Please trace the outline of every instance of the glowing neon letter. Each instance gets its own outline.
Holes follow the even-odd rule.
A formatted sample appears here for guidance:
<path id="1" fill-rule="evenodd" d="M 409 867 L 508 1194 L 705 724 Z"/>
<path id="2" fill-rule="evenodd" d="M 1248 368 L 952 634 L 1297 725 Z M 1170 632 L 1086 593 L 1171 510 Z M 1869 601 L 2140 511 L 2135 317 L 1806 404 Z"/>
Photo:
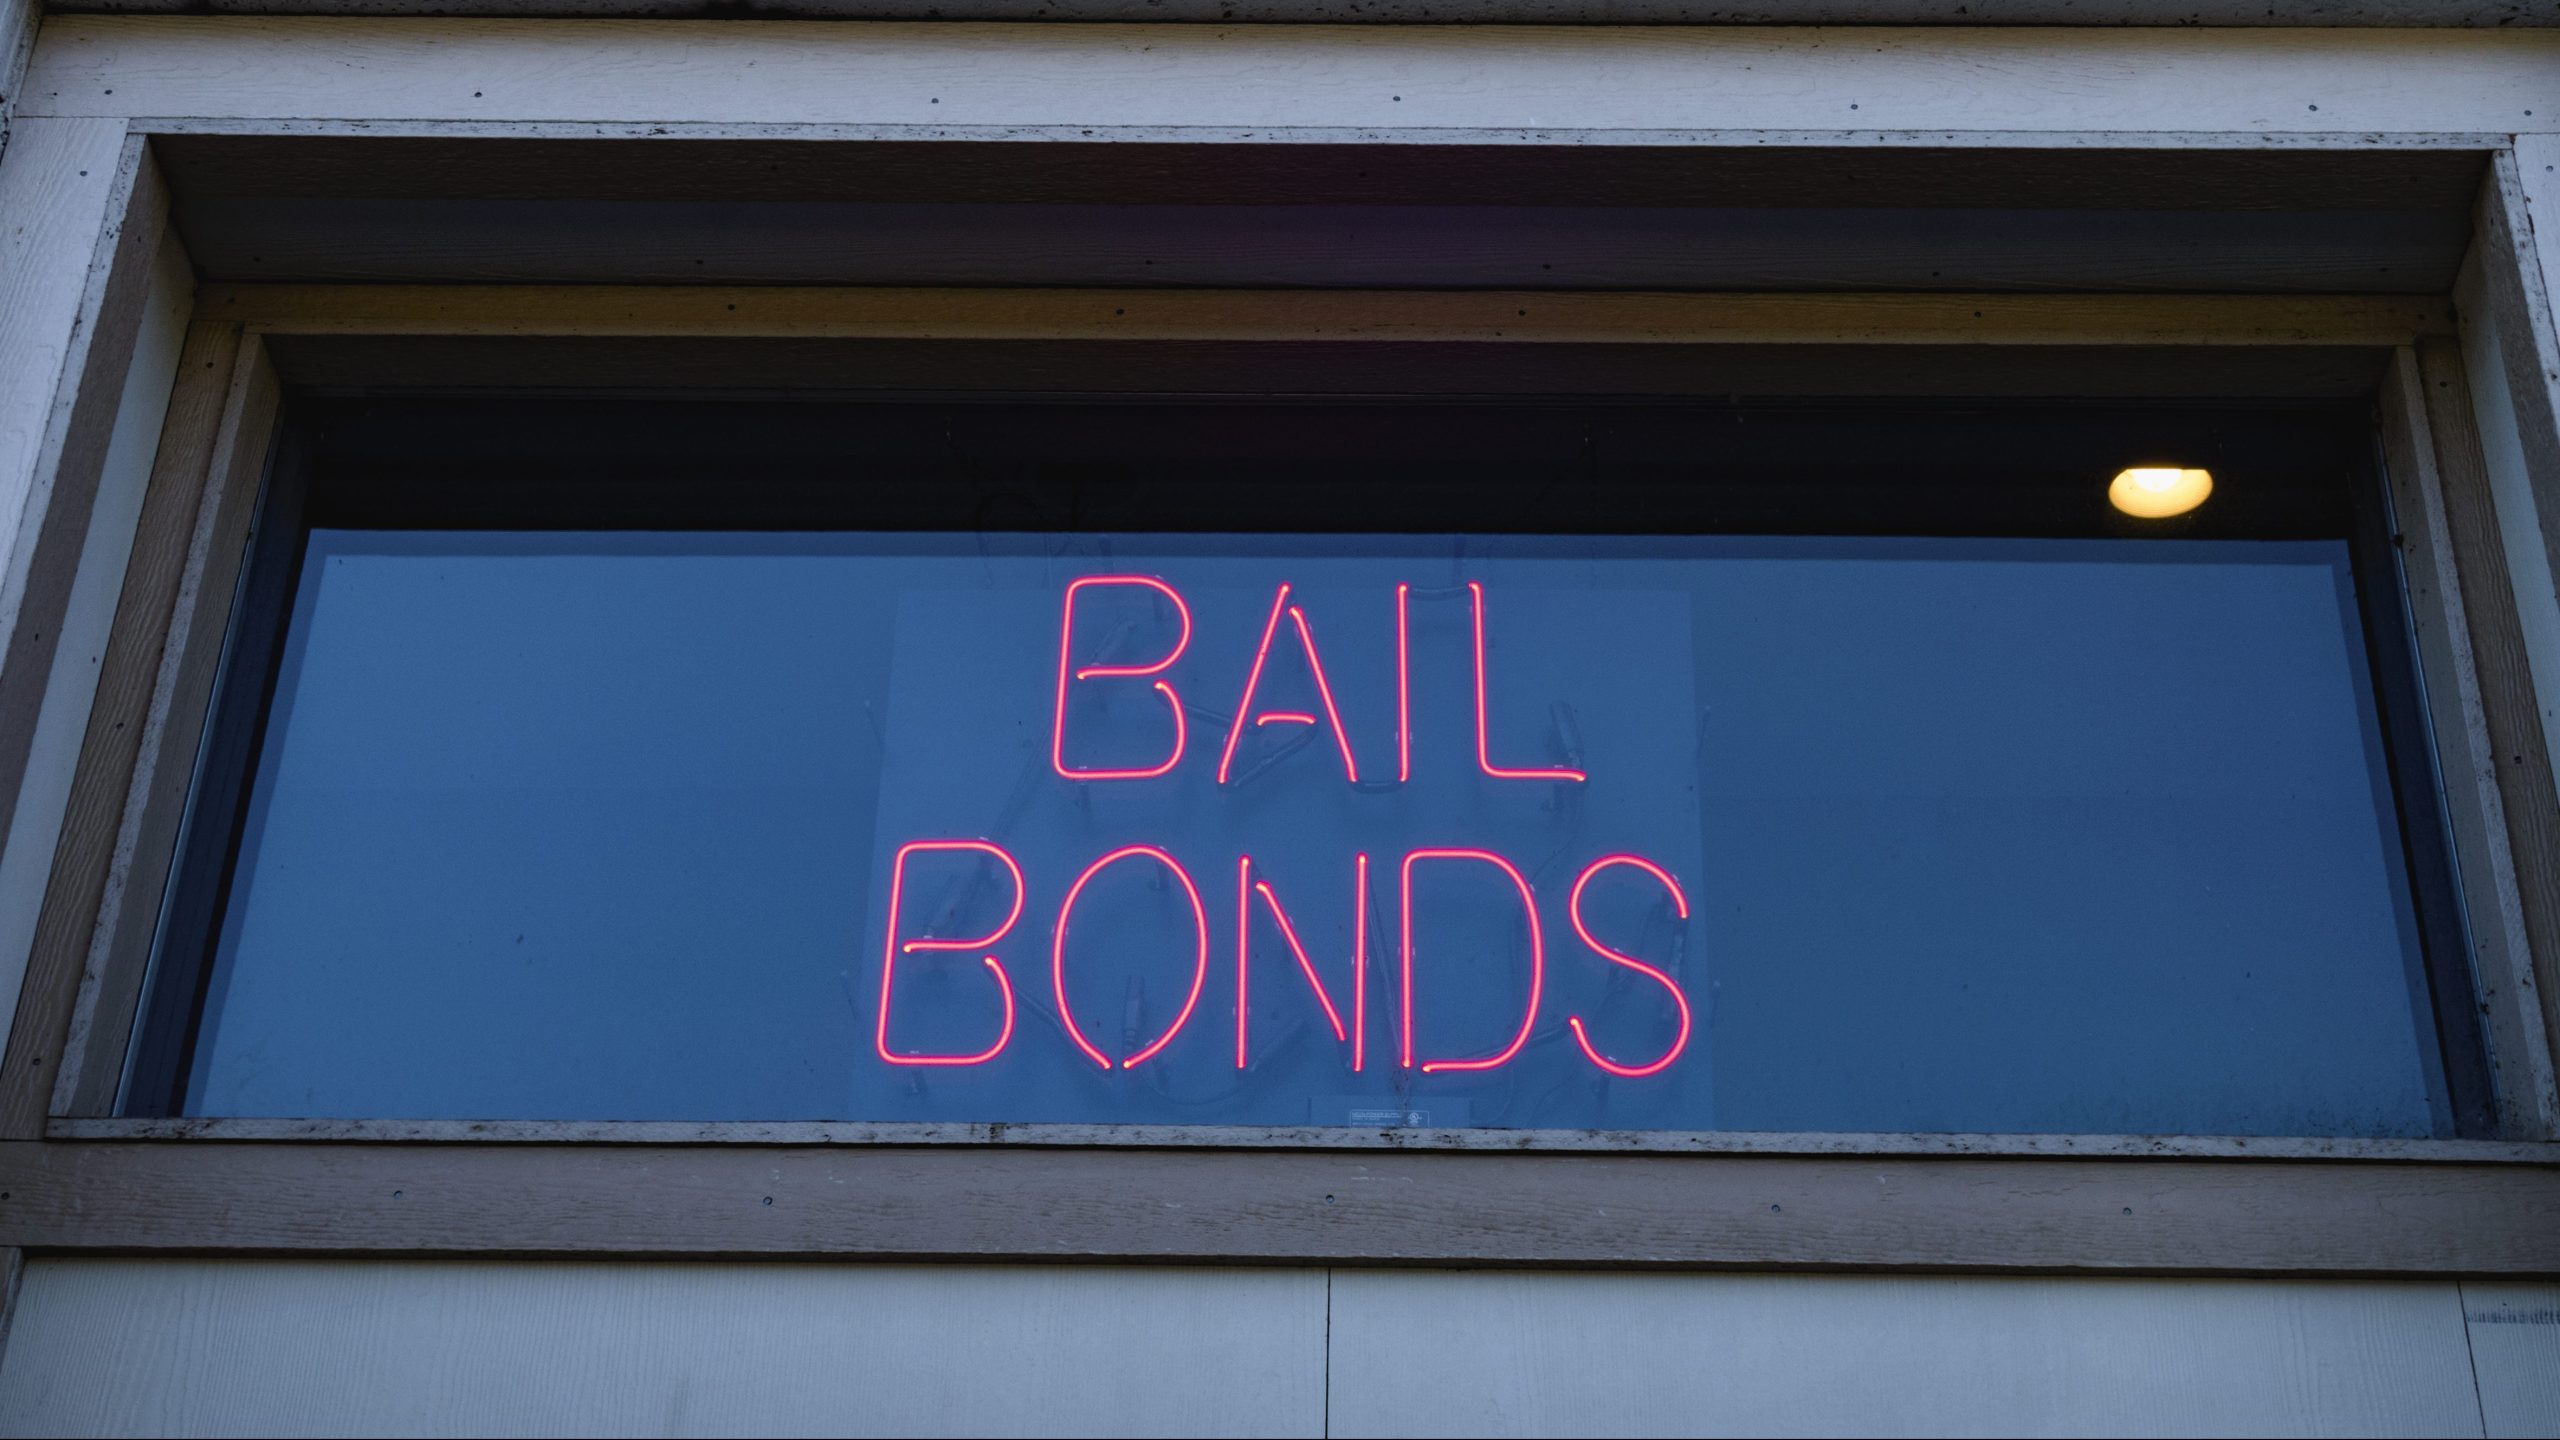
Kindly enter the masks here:
<path id="1" fill-rule="evenodd" d="M 925 1066 L 972 1066 L 992 1060 L 1008 1046 L 1014 1028 L 1015 1002 L 1008 975 L 993 953 L 983 956 L 983 962 L 996 980 L 1003 1006 L 1003 1022 L 994 1045 L 975 1054 L 901 1055 L 890 1050 L 888 1038 L 896 962 L 901 953 L 973 950 L 996 944 L 1017 922 L 1024 908 L 1026 888 L 1020 866 L 1005 850 L 984 840 L 914 841 L 901 846 L 893 859 L 887 927 L 875 1037 L 876 1052 L 887 1064 Z M 899 942 L 899 913 L 904 870 L 911 855 L 932 852 L 974 852 L 995 857 L 1009 873 L 1014 892 L 1011 908 L 1002 923 L 984 937 L 961 939 L 918 939 Z"/>
<path id="2" fill-rule="evenodd" d="M 1291 585 L 1284 581 L 1279 585 L 1222 753 L 1217 777 L 1220 784 L 1228 782 L 1240 736 L 1252 713 L 1254 697 L 1283 613 L 1292 620 L 1344 765 L 1347 780 L 1357 783 L 1356 764 L 1305 614 L 1300 608 L 1288 603 Z M 1287 723 L 1313 723 L 1315 717 L 1305 712 L 1270 712 L 1265 719 Z"/>
<path id="3" fill-rule="evenodd" d="M 1489 758 L 1487 711 L 1487 670 L 1485 628 L 1485 592 L 1481 583 L 1471 581 L 1468 586 L 1472 597 L 1474 635 L 1476 744 L 1479 763 L 1484 773 L 1494 778 L 1584 782 L 1588 778 L 1584 772 L 1567 768 L 1544 769 L 1515 769 L 1495 766 Z"/>
<path id="4" fill-rule="evenodd" d="M 1365 1030 L 1366 934 L 1366 854 L 1355 858 L 1354 980 L 1356 1032 L 1346 1032 L 1340 1013 L 1269 883 L 1252 880 L 1250 855 L 1240 856 L 1237 897 L 1237 1069 L 1245 1069 L 1248 1062 L 1247 1039 L 1249 1007 L 1249 895 L 1259 893 L 1316 996 L 1338 1040 L 1348 1040 L 1353 1046 L 1353 1071 L 1363 1069 Z"/>
<path id="5" fill-rule="evenodd" d="M 1503 871 L 1518 892 L 1528 922 L 1531 970 L 1527 1004 L 1521 1027 L 1507 1046 L 1496 1055 L 1473 1060 L 1428 1061 L 1418 1067 L 1424 1072 L 1496 1069 L 1518 1055 L 1533 1031 L 1542 997 L 1544 960 L 1542 932 L 1530 884 L 1513 863 L 1489 851 L 1470 849 L 1426 849 L 1409 852 L 1403 861 L 1401 883 L 1402 919 L 1402 1003 L 1401 1062 L 1405 1068 L 1415 1068 L 1413 1033 L 1414 1008 L 1412 999 L 1415 951 L 1413 940 L 1413 871 L 1417 862 L 1425 860 L 1472 860 L 1491 864 Z"/>
<path id="6" fill-rule="evenodd" d="M 1195 970 L 1189 992 L 1176 1018 L 1161 1036 L 1120 1062 L 1120 1069 L 1130 1069 L 1160 1053 L 1188 1023 L 1202 993 L 1208 969 L 1208 935 L 1205 911 L 1198 889 L 1185 869 L 1164 850 L 1148 845 L 1128 845 L 1102 856 L 1076 878 L 1061 906 L 1053 937 L 1053 983 L 1059 1016 L 1073 1043 L 1102 1069 L 1112 1069 L 1112 1062 L 1087 1038 L 1075 1021 L 1066 991 L 1065 965 L 1070 916 L 1084 887 L 1102 870 L 1124 858 L 1146 856 L 1164 865 L 1181 884 L 1195 916 Z"/>
<path id="7" fill-rule="evenodd" d="M 1396 588 L 1395 625 L 1396 630 L 1398 779 L 1400 783 L 1410 783 L 1410 733 L 1409 584 L 1399 583 Z"/>
<path id="8" fill-rule="evenodd" d="M 1607 855 L 1589 865 L 1575 882 L 1569 902 L 1569 916 L 1576 933 L 1587 946 L 1606 959 L 1640 973 L 1668 991 L 1678 1011 L 1678 1035 L 1665 1054 L 1649 1064 L 1633 1066 L 1616 1063 L 1602 1056 L 1586 1035 L 1582 1019 L 1570 1015 L 1567 1022 L 1578 1044 L 1595 1065 L 1612 1075 L 1634 1079 L 1655 1074 L 1668 1067 L 1685 1049 L 1691 1036 L 1692 1015 L 1680 986 L 1665 971 L 1605 946 L 1593 937 L 1582 915 L 1583 890 L 1600 871 L 1617 865 L 1639 868 L 1659 881 L 1672 897 L 1680 920 L 1688 920 L 1689 908 L 1677 881 L 1665 869 L 1637 855 Z"/>
<path id="9" fill-rule="evenodd" d="M 1152 683 L 1171 709 L 1175 730 L 1173 752 L 1162 764 L 1146 769 L 1071 769 L 1063 759 L 1067 700 L 1070 682 L 1096 679 L 1156 677 L 1171 667 L 1186 649 L 1192 629 L 1188 606 L 1168 583 L 1152 577 L 1128 575 L 1081 576 L 1069 582 L 1064 596 L 1053 728 L 1052 756 L 1055 772 L 1071 780 L 1147 779 L 1168 774 L 1181 759 L 1187 740 L 1183 708 L 1177 692 L 1161 678 Z M 1145 665 L 1092 665 L 1070 670 L 1077 593 L 1087 586 L 1138 586 L 1156 590 L 1172 602 L 1180 621 L 1180 634 L 1169 652 L 1159 660 Z"/>

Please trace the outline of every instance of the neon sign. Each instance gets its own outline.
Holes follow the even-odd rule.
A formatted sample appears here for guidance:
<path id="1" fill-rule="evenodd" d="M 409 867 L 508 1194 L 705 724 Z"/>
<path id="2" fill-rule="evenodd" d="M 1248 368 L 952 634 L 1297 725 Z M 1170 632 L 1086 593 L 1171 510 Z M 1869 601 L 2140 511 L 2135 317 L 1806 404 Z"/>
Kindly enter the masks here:
<path id="1" fill-rule="evenodd" d="M 1242 606 L 1232 583 L 1209 611 L 1162 573 L 1077 574 L 1046 594 L 1055 617 L 1045 736 L 1047 785 L 1098 839 L 1063 865 L 1029 866 L 1004 834 L 953 832 L 899 835 L 889 857 L 873 1048 L 896 1067 L 985 1068 L 1033 1046 L 1072 1054 L 1090 1075 L 1124 1075 L 1216 1046 L 1201 1011 L 1232 1017 L 1232 1071 L 1243 1076 L 1311 1022 L 1341 1075 L 1367 1077 L 1373 986 L 1393 1009 L 1393 1067 L 1401 1096 L 1419 1076 L 1460 1080 L 1513 1067 L 1535 1044 L 1601 1082 L 1657 1083 L 1691 1052 L 1696 1017 L 1680 965 L 1693 912 L 1669 858 L 1583 833 L 1582 794 L 1598 790 L 1569 698 L 1555 698 L 1545 758 L 1496 668 L 1488 636 L 1541 597 L 1473 580 L 1433 587 L 1402 580 L 1367 587 L 1365 635 L 1346 585 L 1269 584 L 1252 633 L 1219 634 Z M 1320 828 L 1382 825 L 1400 844 L 1345 843 L 1329 883 L 1293 868 L 1283 879 L 1249 829 L 1285 820 L 1301 867 Z M 1088 974 L 1109 961 L 1146 964 L 1180 994 L 1170 1010 L 1133 978 L 1117 1015 Z M 966 957 L 984 970 L 975 994 L 942 976 L 933 1017 L 901 974 Z M 1046 941 L 1050 976 L 1037 1024 L 1019 1024 L 1012 973 Z M 1233 867 L 1232 921 L 1214 927 L 1200 881 Z M 1434 995 L 1458 997 L 1478 1034 L 1434 1036 Z M 978 1039 L 932 1048 L 905 1035 L 925 1020 Z M 1320 647 L 1318 618 L 1359 642 L 1339 653 Z M 1232 946 L 1232 985 L 1212 983 L 1211 954 Z M 1222 689 L 1236 697 L 1229 712 L 1203 707 L 1200 696 Z M 1204 814 L 1229 838 L 1213 850 L 1201 843 Z M 1582 1002 L 1550 993 L 1558 975 L 1581 984 Z M 1195 732 L 1220 735 L 1214 759 L 1190 745 Z M 1474 938 L 1452 938 L 1446 917 L 1466 914 Z M 1550 954 L 1553 917 L 1572 941 Z M 1005 808 L 1017 815 L 1038 796 L 1022 791 Z M 1284 764 L 1309 747 L 1330 759 Z M 1394 968 L 1373 976 L 1373 950 Z M 1510 836 L 1469 834 L 1492 823 Z"/>

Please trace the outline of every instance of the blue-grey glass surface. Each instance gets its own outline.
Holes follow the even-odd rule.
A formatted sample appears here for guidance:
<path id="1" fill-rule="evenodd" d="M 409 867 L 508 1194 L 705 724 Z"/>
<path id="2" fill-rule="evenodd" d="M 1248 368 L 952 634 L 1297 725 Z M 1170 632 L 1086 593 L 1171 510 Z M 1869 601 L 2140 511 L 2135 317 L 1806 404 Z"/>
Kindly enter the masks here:
<path id="1" fill-rule="evenodd" d="M 2099 540 L 317 532 L 310 536 L 187 1086 L 189 1113 L 234 1116 L 1066 1122 L 1660 1129 L 2431 1135 L 2450 1126 L 2344 543 Z M 1182 760 L 1156 779 L 1066 779 L 1052 760 L 1067 585 L 1094 575 L 1158 577 L 1188 605 L 1190 642 L 1160 675 L 1069 677 L 1059 754 L 1070 769 L 1150 769 L 1174 747 L 1171 685 L 1184 703 Z M 1183 617 L 1145 586 L 1090 585 L 1063 637 L 1071 669 L 1144 667 L 1172 650 Z M 1238 1068 L 1238 866 L 1244 854 L 1279 902 L 1361 1065 L 1260 897 L 1247 910 L 1246 1064 Z M 892 918 L 889 871 L 902 845 L 984 839 L 1021 865 L 1020 919 L 987 947 L 904 949 L 994 932 L 1018 898 L 1000 864 L 973 850 L 913 853 Z M 1283 617 L 1222 785 L 1220 758 L 1282 582 L 1316 642 L 1326 687 Z M 1495 767 L 1585 771 L 1585 782 L 1492 777 L 1477 760 L 1471 582 L 1485 593 L 1485 747 Z M 1179 877 L 1143 854 L 1096 872 L 1055 940 L 1067 891 L 1096 859 L 1135 844 L 1171 855 L 1201 895 L 1207 963 Z M 1423 861 L 1405 914 L 1401 859 L 1419 849 L 1483 851 L 1509 860 L 1534 893 L 1539 949 L 1509 878 L 1485 860 Z M 1525 1044 L 1490 1070 L 1407 1068 L 1401 946 L 1411 925 L 1414 1060 L 1498 1057 L 1536 1006 Z M 1409 589 L 1409 779 L 1399 781 L 1396 586 Z M 882 1058 L 979 1054 L 1004 1033 L 993 954 L 1013 995 L 1013 1032 L 984 1064 L 899 1065 Z M 1693 1027 L 1671 1064 L 1645 1069 L 1680 1039 L 1670 988 L 1586 944 L 1583 932 L 1677 985 Z M 1369 855 L 1365 989 L 1354 997 L 1355 855 Z M 883 967 L 895 964 L 889 1028 L 879 1033 Z M 1326 690 L 1361 783 L 1347 781 Z"/>

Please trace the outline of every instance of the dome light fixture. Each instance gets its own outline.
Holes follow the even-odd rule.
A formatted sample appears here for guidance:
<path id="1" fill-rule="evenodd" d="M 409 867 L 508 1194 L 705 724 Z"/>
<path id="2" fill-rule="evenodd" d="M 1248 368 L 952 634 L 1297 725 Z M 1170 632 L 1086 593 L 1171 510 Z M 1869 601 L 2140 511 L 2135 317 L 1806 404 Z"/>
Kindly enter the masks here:
<path id="1" fill-rule="evenodd" d="M 2116 510 L 2141 519 L 2161 519 L 2184 514 L 2200 506 L 2212 494 L 2213 480 L 2208 470 L 2164 465 L 2140 465 L 2121 470 L 2109 485 L 2108 498 Z"/>

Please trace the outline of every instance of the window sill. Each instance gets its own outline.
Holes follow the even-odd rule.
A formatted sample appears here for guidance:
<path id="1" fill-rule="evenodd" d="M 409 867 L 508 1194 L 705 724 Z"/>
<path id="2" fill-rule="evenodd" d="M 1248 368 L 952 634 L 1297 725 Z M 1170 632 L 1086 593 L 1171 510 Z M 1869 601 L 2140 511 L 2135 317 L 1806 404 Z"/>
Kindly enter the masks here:
<path id="1" fill-rule="evenodd" d="M 2560 1143 L 2398 1138 L 2179 1135 L 1540 1130 L 1506 1129 L 1101 1125 L 1089 1124 L 328 1119 L 193 1117 L 139 1119 L 55 1117 L 46 1126 L 48 1139 L 90 1141 L 337 1142 L 388 1144 L 756 1146 L 996 1146 L 1037 1149 L 1373 1151 L 1830 1157 L 2130 1158 L 2560 1165 Z"/>
<path id="2" fill-rule="evenodd" d="M 1142 1148 L 1095 1131 L 1038 1144 L 828 1143 L 677 1143 L 634 1135 L 624 1144 L 454 1138 L 439 1145 L 355 1137 L 338 1125 L 333 1141 L 93 1139 L 0 1143 L 0 1246 L 123 1253 L 766 1257 L 2071 1273 L 2509 1276 L 2560 1273 L 2560 1148 L 2411 1141 L 2397 1158 L 2039 1154 L 1615 1154 L 1358 1149 Z M 165 1127 L 168 1122 L 72 1121 L 65 1126 Z"/>

